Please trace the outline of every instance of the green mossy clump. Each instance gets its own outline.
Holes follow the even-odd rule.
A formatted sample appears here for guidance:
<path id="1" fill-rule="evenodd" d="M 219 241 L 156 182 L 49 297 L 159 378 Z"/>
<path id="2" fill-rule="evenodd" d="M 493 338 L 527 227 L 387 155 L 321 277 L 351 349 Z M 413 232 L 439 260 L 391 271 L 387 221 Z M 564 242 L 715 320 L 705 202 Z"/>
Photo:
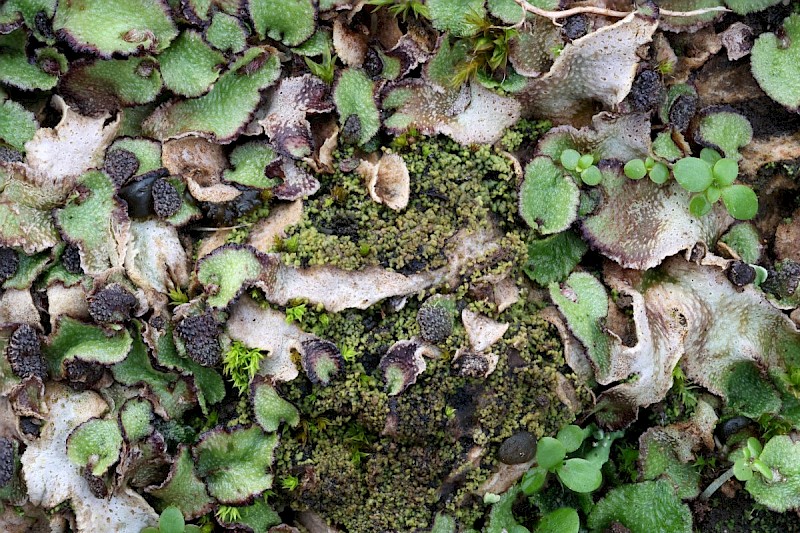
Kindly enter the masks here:
<path id="1" fill-rule="evenodd" d="M 446 510 L 467 528 L 486 510 L 480 499 L 472 494 L 489 476 L 496 463 L 496 452 L 503 440 L 518 431 L 529 431 L 538 437 L 554 433 L 574 418 L 555 395 L 556 373 L 565 367 L 560 342 L 554 329 L 538 317 L 534 305 L 520 301 L 499 315 L 499 320 L 511 323 L 508 333 L 491 349 L 501 357 L 496 369 L 487 379 L 464 378 L 452 371 L 451 358 L 457 348 L 466 345 L 466 334 L 459 320 L 450 338 L 439 344 L 441 355 L 426 360 L 427 368 L 407 390 L 395 397 L 387 396 L 378 365 L 380 358 L 395 341 L 420 335 L 416 315 L 421 303 L 415 300 L 393 315 L 377 309 L 328 314 L 324 320 L 312 313 L 304 314 L 301 325 L 326 338 L 337 339 L 344 354 L 352 354 L 346 361 L 343 376 L 322 389 L 301 378 L 279 386 L 281 396 L 299 408 L 301 420 L 296 429 L 284 431 L 276 453 L 275 478 L 291 475 L 301 478 L 299 488 L 283 496 L 294 509 L 312 508 L 331 523 L 351 532 L 395 530 L 406 531 L 430 526 L 437 511 Z M 479 467 L 470 467 L 465 455 L 478 445 L 487 451 Z M 588 403 L 588 391 L 578 388 L 580 400 Z M 465 297 L 458 304 L 469 305 Z M 460 289 L 453 294 L 466 296 Z"/>
<path id="2" fill-rule="evenodd" d="M 356 172 L 345 172 L 340 169 L 352 162 L 354 155 L 352 148 L 339 150 L 336 155 L 336 171 L 330 175 L 319 175 L 321 191 L 306 202 L 302 221 L 288 231 L 287 239 L 292 241 L 292 248 L 284 247 L 283 260 L 288 264 L 302 267 L 327 264 L 350 270 L 376 265 L 406 273 L 433 270 L 447 265 L 446 252 L 457 243 L 447 243 L 458 230 L 485 227 L 492 213 L 503 228 L 516 226 L 516 179 L 511 160 L 497 149 L 487 145 L 471 148 L 462 146 L 446 138 L 423 138 L 398 150 L 409 170 L 411 187 L 410 201 L 406 208 L 398 212 L 377 203 L 370 198 L 362 177 Z"/>

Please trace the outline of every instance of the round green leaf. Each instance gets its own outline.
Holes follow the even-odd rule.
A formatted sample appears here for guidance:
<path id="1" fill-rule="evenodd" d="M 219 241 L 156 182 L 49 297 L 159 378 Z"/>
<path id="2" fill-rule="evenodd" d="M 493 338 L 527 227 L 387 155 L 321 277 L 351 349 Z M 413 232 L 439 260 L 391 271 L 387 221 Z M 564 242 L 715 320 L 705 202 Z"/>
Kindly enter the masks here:
<path id="1" fill-rule="evenodd" d="M 735 476 L 738 480 L 743 481 L 747 481 L 752 478 L 753 474 L 748 463 L 742 458 L 742 459 L 735 461 L 733 467 Z"/>
<path id="2" fill-rule="evenodd" d="M 702 217 L 710 211 L 712 207 L 712 205 L 704 195 L 699 194 L 692 197 L 689 204 L 689 210 L 692 215 L 698 218 Z"/>
<path id="3" fill-rule="evenodd" d="M 753 470 L 758 471 L 767 481 L 771 481 L 773 478 L 773 472 L 764 462 L 759 459 L 755 459 L 752 464 Z"/>
<path id="4" fill-rule="evenodd" d="M 597 166 L 592 165 L 582 171 L 581 175 L 581 179 L 586 185 L 593 186 L 597 185 L 601 182 L 602 178 L 602 174 Z"/>
<path id="5" fill-rule="evenodd" d="M 534 533 L 578 533 L 580 529 L 580 519 L 576 509 L 566 507 L 557 509 L 543 516 Z"/>
<path id="6" fill-rule="evenodd" d="M 559 431 L 556 438 L 564 445 L 567 453 L 575 452 L 581 445 L 586 436 L 584 430 L 578 426 L 570 424 L 564 427 Z"/>
<path id="7" fill-rule="evenodd" d="M 560 157 L 560 161 L 563 167 L 569 170 L 574 170 L 577 166 L 581 156 L 576 150 L 572 149 L 566 149 L 562 151 Z"/>
<path id="8" fill-rule="evenodd" d="M 721 187 L 731 185 L 735 180 L 738 174 L 739 169 L 738 164 L 735 160 L 727 158 L 721 158 L 713 165 L 713 173 L 716 183 Z"/>
<path id="9" fill-rule="evenodd" d="M 666 182 L 669 178 L 670 174 L 669 169 L 664 163 L 657 162 L 649 172 L 649 177 L 654 183 L 658 184 L 662 184 Z"/>
<path id="10" fill-rule="evenodd" d="M 524 493 L 529 496 L 539 491 L 544 485 L 549 471 L 541 466 L 535 466 L 526 472 L 523 477 L 521 483 L 521 488 Z"/>
<path id="11" fill-rule="evenodd" d="M 579 170 L 584 170 L 589 168 L 594 162 L 594 157 L 590 154 L 586 154 L 581 156 L 578 163 L 577 168 Z"/>
<path id="12" fill-rule="evenodd" d="M 761 444 L 757 439 L 753 437 L 749 437 L 747 441 L 747 447 L 752 457 L 758 457 L 761 453 L 763 448 L 762 448 Z"/>
<path id="13" fill-rule="evenodd" d="M 718 160 L 723 157 L 715 150 L 707 147 L 701 149 L 700 155 L 700 159 L 701 159 L 707 162 L 711 165 L 714 165 Z"/>
<path id="14" fill-rule="evenodd" d="M 168 506 L 161 514 L 159 520 L 159 528 L 161 533 L 183 533 L 185 525 L 183 514 L 176 506 Z"/>
<path id="15" fill-rule="evenodd" d="M 755 217 L 758 211 L 758 200 L 756 195 L 753 190 L 744 185 L 732 185 L 723 189 L 721 195 L 726 208 L 732 217 L 738 220 L 749 220 Z"/>
<path id="16" fill-rule="evenodd" d="M 721 193 L 721 189 L 714 186 L 710 186 L 705 192 L 705 196 L 709 202 L 709 203 L 713 204 L 719 200 Z"/>
<path id="17" fill-rule="evenodd" d="M 551 437 L 544 437 L 538 441 L 536 460 L 539 466 L 549 470 L 561 463 L 566 455 L 566 449 L 563 443 L 556 439 Z"/>
<path id="18" fill-rule="evenodd" d="M 579 458 L 573 458 L 567 460 L 557 471 L 559 478 L 570 490 L 580 493 L 588 493 L 598 489 L 602 481 L 602 475 L 600 469 L 594 464 L 585 459 Z"/>
<path id="19" fill-rule="evenodd" d="M 642 178 L 646 175 L 647 171 L 645 164 L 641 159 L 633 159 L 625 164 L 624 168 L 624 172 L 627 177 L 631 179 L 638 180 Z"/>
<path id="20" fill-rule="evenodd" d="M 673 167 L 673 174 L 680 185 L 689 192 L 700 192 L 705 190 L 713 181 L 712 167 L 708 162 L 698 158 L 690 157 L 679 160 Z"/>

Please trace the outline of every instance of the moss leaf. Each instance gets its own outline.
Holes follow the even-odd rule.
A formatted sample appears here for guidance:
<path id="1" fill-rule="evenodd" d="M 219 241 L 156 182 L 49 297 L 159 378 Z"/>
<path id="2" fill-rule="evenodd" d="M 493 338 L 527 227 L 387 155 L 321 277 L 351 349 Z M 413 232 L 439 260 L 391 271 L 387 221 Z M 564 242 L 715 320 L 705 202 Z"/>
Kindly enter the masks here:
<path id="1" fill-rule="evenodd" d="M 746 483 L 746 488 L 756 501 L 774 511 L 783 512 L 800 507 L 800 443 L 796 442 L 789 436 L 780 435 L 772 438 L 766 443 L 759 457 L 773 472 L 773 481 L 768 481 L 761 475 L 755 475 Z"/>
<path id="2" fill-rule="evenodd" d="M 207 137 L 222 143 L 229 142 L 236 138 L 248 121 L 260 100 L 260 92 L 274 83 L 280 74 L 279 58 L 265 49 L 255 47 L 247 50 L 219 79 L 208 93 L 198 98 L 172 101 L 159 107 L 143 124 L 143 129 L 147 134 L 162 140 L 188 133 L 193 133 Z"/>
<path id="3" fill-rule="evenodd" d="M 267 382 L 261 381 L 253 385 L 252 399 L 255 418 L 256 422 L 267 432 L 273 432 L 278 429 L 280 422 L 286 422 L 290 427 L 296 427 L 300 420 L 299 411 L 289 402 L 280 397 L 274 387 Z"/>
<path id="4" fill-rule="evenodd" d="M 33 114 L 18 103 L 9 99 L 3 99 L 0 96 L 0 116 L 2 116 L 2 120 L 0 120 L 0 141 L 3 141 L 18 151 L 24 152 L 24 144 L 32 139 L 38 127 L 38 123 Z"/>
<path id="5" fill-rule="evenodd" d="M 182 512 L 185 518 L 190 520 L 206 514 L 212 508 L 213 500 L 208 494 L 205 485 L 194 472 L 192 456 L 187 447 L 181 446 L 165 482 L 159 486 L 146 488 L 147 492 L 151 494 L 165 506 L 172 505 L 177 506 Z"/>
<path id="6" fill-rule="evenodd" d="M 223 55 L 206 44 L 200 34 L 195 31 L 189 30 L 183 32 L 167 49 L 158 56 L 161 70 L 165 86 L 173 92 L 188 97 L 195 97 L 206 93 L 219 76 L 219 71 L 225 60 Z"/>
<path id="7" fill-rule="evenodd" d="M 526 167 L 524 180 L 520 188 L 519 212 L 522 217 L 532 228 L 545 235 L 564 231 L 576 219 L 579 200 L 579 188 L 572 179 L 564 174 L 562 170 L 548 157 L 536 157 Z"/>
<path id="8" fill-rule="evenodd" d="M 267 435 L 257 426 L 230 430 L 220 428 L 208 432 L 195 447 L 196 471 L 201 477 L 206 479 L 209 493 L 223 504 L 240 504 L 270 488 L 272 484 L 272 475 L 266 472 L 273 460 L 273 451 L 278 442 L 278 435 Z"/>
<path id="9" fill-rule="evenodd" d="M 62 366 L 65 361 L 76 359 L 87 362 L 94 362 L 106 365 L 117 363 L 125 359 L 131 348 L 133 340 L 129 333 L 125 329 L 112 334 L 100 327 L 82 323 L 70 317 L 64 316 L 59 319 L 56 329 L 51 335 L 43 350 L 48 362 L 51 374 L 55 376 L 62 376 Z"/>
<path id="10" fill-rule="evenodd" d="M 312 0 L 250 0 L 248 4 L 250 15 L 258 34 L 262 39 L 266 37 L 277 40 L 288 46 L 297 46 L 309 38 L 314 33 L 316 26 L 316 9 Z"/>
<path id="11" fill-rule="evenodd" d="M 99 171 L 90 171 L 80 179 L 77 190 L 64 208 L 55 211 L 54 218 L 65 238 L 79 247 L 82 267 L 87 274 L 97 275 L 111 268 L 121 266 L 124 259 L 124 251 L 128 240 L 129 222 L 124 208 L 116 197 L 114 184 L 107 175 Z"/>
<path id="12" fill-rule="evenodd" d="M 352 138 L 362 145 L 369 141 L 378 131 L 380 124 L 380 117 L 374 97 L 375 85 L 362 70 L 348 68 L 341 73 L 335 87 L 333 96 L 336 108 L 339 115 L 339 122 L 343 129 L 343 134 Z"/>
<path id="13" fill-rule="evenodd" d="M 646 481 L 646 482 L 622 486 L 612 490 L 593 508 L 588 518 L 588 526 L 594 530 L 603 530 L 611 526 L 613 522 L 619 522 L 633 533 L 649 533 L 656 530 L 665 533 L 692 533 L 692 518 L 688 506 L 682 503 L 669 483 L 665 481 Z"/>
<path id="14" fill-rule="evenodd" d="M 792 14 L 783 21 L 783 30 L 786 39 L 781 39 L 774 33 L 762 33 L 755 42 L 751 54 L 751 67 L 753 75 L 763 90 L 774 100 L 791 110 L 796 111 L 800 108 L 800 79 L 797 75 L 797 66 L 800 62 L 800 14 Z"/>
<path id="15" fill-rule="evenodd" d="M 104 57 L 109 57 L 113 54 L 124 55 L 131 55 L 142 51 L 155 52 L 165 49 L 178 34 L 173 22 L 169 15 L 169 9 L 166 3 L 158 0 L 73 0 L 59 3 L 53 23 L 53 29 L 64 37 L 78 51 L 94 52 Z"/>
<path id="16" fill-rule="evenodd" d="M 115 463 L 119 460 L 122 444 L 122 436 L 116 420 L 108 420 L 94 419 L 81 424 L 72 432 L 67 440 L 67 454 L 71 461 L 80 466 L 85 466 L 90 468 L 92 475 L 101 476 Z"/>

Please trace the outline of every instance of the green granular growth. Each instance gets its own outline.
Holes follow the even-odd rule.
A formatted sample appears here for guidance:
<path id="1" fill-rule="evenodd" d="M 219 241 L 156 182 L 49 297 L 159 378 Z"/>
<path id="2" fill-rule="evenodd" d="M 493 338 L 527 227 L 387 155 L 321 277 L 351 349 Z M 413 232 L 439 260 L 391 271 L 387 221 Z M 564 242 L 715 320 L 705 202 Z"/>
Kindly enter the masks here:
<path id="1" fill-rule="evenodd" d="M 492 146 L 464 147 L 450 140 L 441 137 L 424 139 L 406 146 L 400 153 L 408 167 L 411 184 L 410 203 L 404 210 L 397 212 L 375 202 L 369 197 L 363 178 L 355 172 L 342 172 L 339 167 L 352 159 L 352 149 L 338 151 L 336 159 L 337 170 L 331 175 L 319 175 L 321 191 L 307 202 L 302 221 L 288 231 L 287 239 L 296 239 L 296 250 L 284 250 L 283 259 L 288 264 L 302 267 L 327 264 L 353 270 L 370 265 L 380 265 L 406 274 L 440 268 L 447 264 L 446 252 L 456 243 L 447 241 L 460 229 L 477 229 L 488 223 L 492 213 L 503 229 L 516 226 L 516 178 L 509 158 Z"/>
<path id="2" fill-rule="evenodd" d="M 459 320 L 451 337 L 440 345 L 441 356 L 427 360 L 427 369 L 412 386 L 396 397 L 389 397 L 377 363 L 392 343 L 419 334 L 415 317 L 421 303 L 415 298 L 397 313 L 383 313 L 377 308 L 332 314 L 310 309 L 298 324 L 353 350 L 356 355 L 345 363 L 344 376 L 325 387 L 316 387 L 302 377 L 280 386 L 279 394 L 298 408 L 302 419 L 296 430 L 285 430 L 276 453 L 275 476 L 300 475 L 300 489 L 277 496 L 295 509 L 313 509 L 331 523 L 351 532 L 409 531 L 430 526 L 436 513 L 443 510 L 456 517 L 462 527 L 469 527 L 488 509 L 471 492 L 487 479 L 496 463 L 495 454 L 501 442 L 516 431 L 527 430 L 538 436 L 551 435 L 573 419 L 555 394 L 556 372 L 565 368 L 557 331 L 537 316 L 535 306 L 523 299 L 497 317 L 512 324 L 507 334 L 491 349 L 501 357 L 496 369 L 488 379 L 463 378 L 452 372 L 451 359 L 457 347 L 466 345 L 465 331 Z M 465 454 L 475 445 L 486 447 L 487 454 L 477 469 L 466 466 Z M 580 401 L 589 404 L 589 391 L 576 385 Z M 469 276 L 453 295 L 464 295 L 473 278 Z M 447 484 L 443 480 L 463 469 L 459 482 Z M 466 298 L 458 297 L 457 306 L 472 305 Z M 387 418 L 392 418 L 394 428 L 386 435 Z M 317 484 L 303 483 L 303 476 L 313 476 Z M 565 374 L 575 384 L 575 376 Z"/>

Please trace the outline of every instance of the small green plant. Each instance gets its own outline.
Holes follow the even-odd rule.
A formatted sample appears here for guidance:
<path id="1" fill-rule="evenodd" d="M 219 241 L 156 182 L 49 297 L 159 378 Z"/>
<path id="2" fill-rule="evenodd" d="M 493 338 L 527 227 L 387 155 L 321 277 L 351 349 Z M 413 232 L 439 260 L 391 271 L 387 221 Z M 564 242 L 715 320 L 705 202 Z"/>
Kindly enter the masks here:
<path id="1" fill-rule="evenodd" d="M 608 461 L 611 444 L 615 439 L 621 436 L 622 432 L 606 433 L 591 426 L 584 428 L 574 425 L 568 425 L 561 429 L 555 438 L 543 437 L 537 442 L 536 460 L 537 464 L 524 475 L 521 482 L 521 489 L 527 495 L 531 495 L 543 489 L 549 473 L 556 474 L 559 480 L 569 489 L 577 493 L 590 493 L 599 488 L 602 482 L 601 467 Z M 595 440 L 590 446 L 586 439 L 592 435 Z"/>
<path id="2" fill-rule="evenodd" d="M 216 512 L 216 516 L 218 517 L 221 522 L 227 523 L 231 523 L 238 522 L 241 518 L 241 514 L 239 508 L 225 505 L 220 505 Z"/>
<path id="3" fill-rule="evenodd" d="M 170 302 L 169 305 L 175 306 L 189 302 L 189 298 L 187 294 L 179 287 L 170 290 L 169 293 Z"/>
<path id="4" fill-rule="evenodd" d="M 257 372 L 261 361 L 265 355 L 261 350 L 248 348 L 239 341 L 234 341 L 225 354 L 223 361 L 223 373 L 230 378 L 240 395 L 242 395 L 246 393 L 250 383 Z"/>
<path id="5" fill-rule="evenodd" d="M 575 176 L 580 178 L 583 183 L 590 186 L 598 185 L 602 179 L 602 175 L 599 169 L 595 164 L 595 157 L 591 154 L 581 154 L 577 151 L 573 149 L 566 149 L 561 152 L 560 159 L 561 165 Z"/>
<path id="6" fill-rule="evenodd" d="M 341 354 L 344 360 L 349 363 L 355 361 L 357 354 L 356 350 L 349 346 L 343 346 L 341 350 Z"/>
<path id="7" fill-rule="evenodd" d="M 298 305 L 289 307 L 286 308 L 286 322 L 290 324 L 293 322 L 298 321 L 296 322 L 302 321 L 303 317 L 306 312 L 306 305 L 307 304 L 303 303 Z"/>
<path id="8" fill-rule="evenodd" d="M 641 179 L 647 175 L 654 183 L 661 184 L 665 183 L 669 178 L 669 169 L 664 163 L 656 161 L 648 156 L 645 160 L 638 159 L 634 159 L 625 164 L 624 168 L 624 172 L 628 178 L 635 180 Z"/>
<path id="9" fill-rule="evenodd" d="M 305 62 L 312 74 L 318 77 L 326 83 L 330 85 L 333 81 L 336 63 L 336 56 L 332 54 L 327 46 L 323 51 L 321 61 L 318 63 L 307 57 L 304 58 Z"/>
<path id="10" fill-rule="evenodd" d="M 157 528 L 152 526 L 141 529 L 141 533 L 199 533 L 203 530 L 195 525 L 186 525 L 184 519 L 182 512 L 175 506 L 169 506 L 163 510 L 159 518 L 159 523 Z"/>
<path id="11" fill-rule="evenodd" d="M 471 51 L 469 58 L 457 65 L 451 82 L 454 87 L 459 87 L 480 72 L 486 77 L 490 78 L 496 75 L 504 79 L 506 75 L 511 41 L 520 34 L 516 28 L 498 26 L 479 14 L 473 12 L 467 15 L 466 21 L 475 28 L 476 34 L 468 39 L 468 47 Z"/>
<path id="12" fill-rule="evenodd" d="M 387 8 L 390 14 L 401 19 L 404 23 L 409 15 L 416 19 L 424 18 L 430 20 L 431 18 L 430 9 L 422 2 L 418 0 L 368 0 L 365 4 L 375 6 L 374 12 L 381 8 Z"/>
<path id="13" fill-rule="evenodd" d="M 768 481 L 773 480 L 773 471 L 759 458 L 763 449 L 761 443 L 754 437 L 747 438 L 746 444 L 733 462 L 733 469 L 734 476 L 741 481 L 747 481 L 753 478 L 756 473 L 760 474 Z"/>
<path id="14" fill-rule="evenodd" d="M 672 166 L 672 172 L 677 182 L 686 190 L 694 194 L 689 203 L 689 209 L 692 215 L 699 218 L 710 212 L 714 204 L 721 199 L 730 215 L 737 220 L 751 220 L 758 212 L 758 200 L 753 190 L 746 185 L 734 184 L 739 172 L 739 166 L 735 159 L 722 157 L 717 151 L 709 148 L 702 148 L 699 158 L 686 157 L 679 160 Z M 648 174 L 653 182 L 661 184 L 669 180 L 669 172 L 666 165 L 651 158 L 645 160 L 635 159 L 627 162 L 624 168 L 625 174 L 631 179 L 638 180 Z"/>
<path id="15" fill-rule="evenodd" d="M 281 485 L 282 489 L 289 491 L 295 490 L 299 485 L 299 477 L 292 475 L 286 475 L 281 481 Z"/>

